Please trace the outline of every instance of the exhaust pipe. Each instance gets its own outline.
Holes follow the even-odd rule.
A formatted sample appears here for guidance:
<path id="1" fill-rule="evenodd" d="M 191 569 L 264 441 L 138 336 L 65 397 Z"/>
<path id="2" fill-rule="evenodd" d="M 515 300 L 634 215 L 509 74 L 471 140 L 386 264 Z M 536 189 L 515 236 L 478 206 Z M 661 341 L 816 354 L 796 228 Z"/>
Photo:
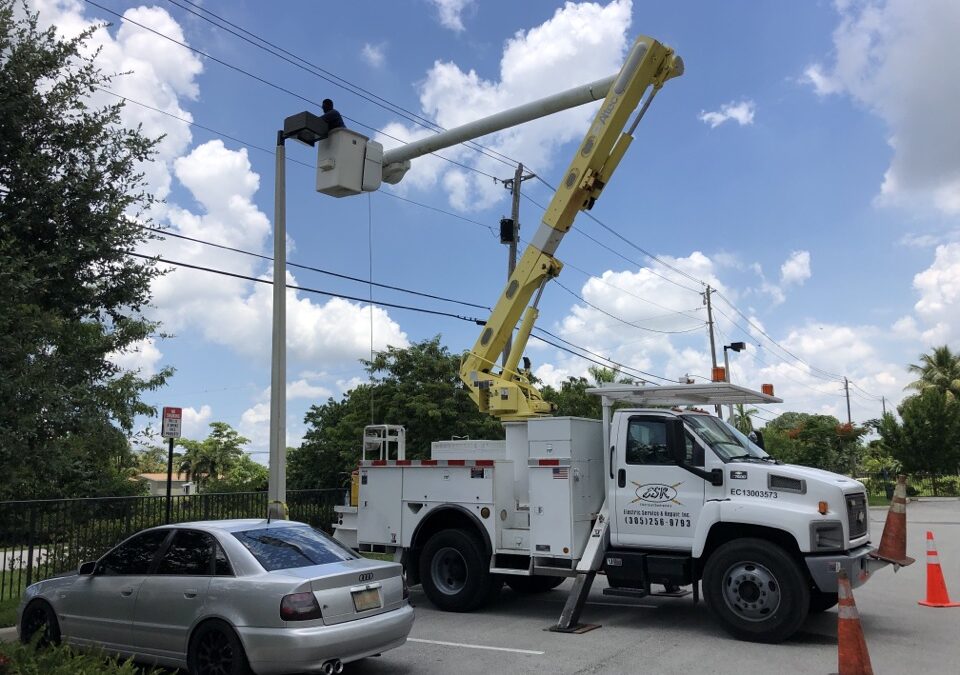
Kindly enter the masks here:
<path id="1" fill-rule="evenodd" d="M 344 667 L 342 662 L 338 659 L 334 659 L 323 663 L 321 667 L 323 675 L 340 675 L 343 671 Z"/>

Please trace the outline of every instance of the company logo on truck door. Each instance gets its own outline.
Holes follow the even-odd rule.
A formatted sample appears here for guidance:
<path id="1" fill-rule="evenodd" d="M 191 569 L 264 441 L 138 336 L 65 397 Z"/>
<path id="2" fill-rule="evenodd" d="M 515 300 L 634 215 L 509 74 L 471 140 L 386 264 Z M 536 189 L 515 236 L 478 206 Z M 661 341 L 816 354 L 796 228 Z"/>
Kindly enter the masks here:
<path id="1" fill-rule="evenodd" d="M 639 501 L 652 504 L 661 504 L 672 503 L 682 506 L 682 503 L 676 499 L 678 493 L 676 488 L 683 483 L 681 482 L 672 485 L 660 484 L 656 483 L 652 484 L 640 484 L 634 481 L 630 481 L 636 486 L 636 499 L 630 503 L 635 503 Z"/>

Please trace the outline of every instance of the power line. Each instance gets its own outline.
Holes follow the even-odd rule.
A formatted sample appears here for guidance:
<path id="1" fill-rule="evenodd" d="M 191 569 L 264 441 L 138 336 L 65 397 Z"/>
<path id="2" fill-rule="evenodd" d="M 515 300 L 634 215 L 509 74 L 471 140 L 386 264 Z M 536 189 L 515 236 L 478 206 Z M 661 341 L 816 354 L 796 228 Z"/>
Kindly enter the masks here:
<path id="1" fill-rule="evenodd" d="M 699 295 L 701 293 L 698 289 L 693 289 L 672 279 L 658 272 L 651 267 L 646 266 L 628 257 L 619 251 L 605 244 L 581 229 L 575 229 L 574 232 L 629 263 L 638 267 L 645 269 L 652 274 L 670 283 Z M 524 194 L 522 196 L 540 209 L 545 212 L 546 208 L 531 197 Z M 593 217 L 588 213 L 588 217 Z M 660 260 L 652 256 L 653 259 Z"/>
<path id="2" fill-rule="evenodd" d="M 102 91 L 126 101 L 165 115 L 189 125 L 197 127 L 209 132 L 265 153 L 274 154 L 271 150 L 228 135 L 177 115 L 121 95 L 104 88 L 98 88 Z M 474 224 L 487 230 L 492 234 L 496 234 L 491 226 L 455 213 L 400 196 L 388 191 L 382 191 L 386 196 Z M 258 257 L 272 262 L 272 257 L 203 240 L 156 228 L 145 228 L 155 232 L 239 253 Z M 697 330 L 700 326 L 681 331 L 664 331 L 640 326 L 609 313 L 593 305 L 574 292 L 558 282 L 562 288 L 587 304 L 621 322 L 645 330 L 662 333 L 682 333 Z M 401 291 L 417 295 L 489 310 L 488 306 L 446 298 L 407 289 L 380 284 L 374 284 L 380 287 Z M 290 266 L 304 269 L 363 283 L 368 283 L 367 280 L 340 274 L 310 266 L 289 262 Z M 673 310 L 623 289 L 617 289 L 643 301 L 667 310 L 672 314 L 689 315 L 684 312 Z M 580 269 L 572 265 L 567 265 L 592 278 L 596 278 L 612 288 L 618 288 L 600 277 Z M 291 158 L 290 161 L 313 170 L 312 165 Z"/>
<path id="3" fill-rule="evenodd" d="M 118 18 L 122 21 L 132 24 L 193 52 L 277 90 L 320 108 L 320 103 L 263 78 L 251 72 L 178 40 L 103 6 L 92 0 L 83 0 L 87 3 Z M 436 153 L 429 153 L 441 159 L 459 167 L 479 174 L 499 182 L 499 178 L 491 174 Z M 344 118 L 356 125 L 375 132 L 403 144 L 404 141 L 381 130 L 344 115 Z"/>
<path id="4" fill-rule="evenodd" d="M 651 373 L 626 365 L 577 345 L 558 336 L 545 329 L 535 327 L 534 330 L 541 332 L 551 337 L 586 353 L 605 360 L 611 364 L 617 365 L 624 370 L 631 370 L 641 374 L 645 377 L 650 377 L 663 380 L 667 382 L 674 382 L 669 378 Z M 536 335 L 531 336 L 564 351 L 599 365 L 606 367 L 607 364 L 600 363 L 582 355 L 564 348 Z"/>
<path id="5" fill-rule="evenodd" d="M 329 297 L 335 297 L 356 302 L 452 318 L 473 323 L 479 325 L 485 325 L 485 320 L 442 311 L 382 301 L 372 302 L 368 299 L 294 284 L 285 284 L 286 288 Z M 130 251 L 129 255 L 143 259 L 217 274 L 248 281 L 270 285 L 274 284 L 272 280 L 260 278 L 205 266 L 167 259 L 159 256 L 151 256 Z"/>
<path id="6" fill-rule="evenodd" d="M 680 330 L 665 330 L 650 328 L 627 320 L 613 314 L 603 309 L 587 300 L 581 295 L 575 292 L 555 279 L 554 283 L 571 295 L 595 310 L 624 324 L 638 329 L 661 334 L 676 334 L 687 333 L 701 328 L 705 324 L 700 324 L 691 328 Z"/>
<path id="7" fill-rule="evenodd" d="M 816 367 L 806 361 L 783 346 L 769 335 L 738 308 L 723 294 L 718 290 L 715 289 L 715 294 L 721 298 L 730 307 L 752 327 L 765 337 L 773 344 L 799 362 L 805 364 L 812 370 L 820 372 L 827 378 L 842 381 L 844 377 Z"/>
<path id="8" fill-rule="evenodd" d="M 477 318 L 425 308 L 367 299 L 299 285 L 285 284 L 286 288 L 302 291 L 308 293 L 339 298 L 356 302 L 446 317 L 485 326 L 485 321 Z M 146 260 L 172 265 L 268 285 L 272 285 L 274 281 L 242 274 L 165 258 L 130 252 L 129 255 Z M 578 349 L 603 359 L 626 370 L 633 370 L 648 376 L 669 381 L 669 379 L 631 367 L 593 352 L 556 336 L 544 329 L 536 329 Z M 589 358 L 539 336 L 533 337 L 564 351 L 607 368 L 607 364 Z"/>
<path id="9" fill-rule="evenodd" d="M 190 0 L 182 1 L 221 22 L 242 32 L 243 36 L 174 0 L 167 1 L 213 25 L 287 62 L 386 110 L 431 131 L 447 131 L 444 127 L 431 120 L 390 101 L 346 79 L 339 76 L 300 56 L 293 53 Z M 468 141 L 461 144 L 486 156 L 514 168 L 519 162 L 499 152 L 484 146 L 474 141 Z M 261 42 L 269 48 L 255 42 L 251 38 Z M 292 61 L 281 54 L 291 57 L 298 62 Z"/>
<path id="10" fill-rule="evenodd" d="M 413 290 L 397 286 L 375 282 L 370 280 L 343 274 L 308 265 L 285 261 L 288 266 L 315 272 L 342 279 L 371 285 L 380 288 L 402 292 L 428 298 L 491 311 L 490 307 L 483 305 Z M 157 228 L 146 226 L 141 226 L 142 228 L 159 234 L 193 242 L 253 257 L 272 262 L 275 259 L 271 256 L 212 242 Z"/>

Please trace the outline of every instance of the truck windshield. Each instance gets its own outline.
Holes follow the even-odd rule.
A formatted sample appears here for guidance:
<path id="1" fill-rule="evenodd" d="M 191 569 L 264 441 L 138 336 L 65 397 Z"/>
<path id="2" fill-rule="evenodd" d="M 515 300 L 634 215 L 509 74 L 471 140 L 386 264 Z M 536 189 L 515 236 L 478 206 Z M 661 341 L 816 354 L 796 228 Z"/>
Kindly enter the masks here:
<path id="1" fill-rule="evenodd" d="M 687 414 L 681 416 L 690 429 L 703 441 L 716 452 L 722 460 L 727 461 L 734 459 L 764 459 L 770 456 L 766 453 L 735 428 L 724 421 L 712 416 L 701 414 Z"/>

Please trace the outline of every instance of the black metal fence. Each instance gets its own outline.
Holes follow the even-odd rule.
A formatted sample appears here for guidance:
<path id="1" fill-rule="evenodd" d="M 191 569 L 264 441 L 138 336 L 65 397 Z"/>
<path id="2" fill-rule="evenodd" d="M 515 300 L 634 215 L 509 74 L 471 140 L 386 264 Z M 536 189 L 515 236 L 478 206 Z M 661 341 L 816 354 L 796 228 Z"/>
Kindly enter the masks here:
<path id="1" fill-rule="evenodd" d="M 0 600 L 20 596 L 24 588 L 34 582 L 75 569 L 84 561 L 96 559 L 123 539 L 139 530 L 166 523 L 166 496 L 143 496 L 0 502 Z M 266 492 L 245 492 L 172 496 L 171 522 L 240 518 L 261 518 L 265 516 L 268 502 Z M 290 519 L 305 522 L 329 532 L 334 521 L 333 506 L 343 503 L 346 491 L 338 489 L 287 491 L 287 503 Z"/>
<path id="2" fill-rule="evenodd" d="M 918 473 L 907 476 L 907 497 L 960 497 L 960 475 L 939 475 Z M 870 496 L 891 498 L 896 476 L 892 474 L 887 475 L 871 474 L 871 475 L 856 478 L 864 483 Z"/>

